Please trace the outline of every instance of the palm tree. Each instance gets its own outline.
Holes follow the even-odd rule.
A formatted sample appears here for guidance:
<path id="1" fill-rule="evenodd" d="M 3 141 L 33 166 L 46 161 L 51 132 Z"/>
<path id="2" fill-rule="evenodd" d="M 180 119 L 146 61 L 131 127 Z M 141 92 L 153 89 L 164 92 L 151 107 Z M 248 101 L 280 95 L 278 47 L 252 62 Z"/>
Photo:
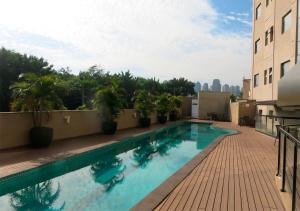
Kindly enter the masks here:
<path id="1" fill-rule="evenodd" d="M 157 113 L 158 121 L 163 124 L 164 123 L 167 121 L 167 113 L 169 112 L 170 108 L 170 102 L 168 94 L 165 93 L 158 96 L 156 103 L 156 109 Z"/>
<path id="2" fill-rule="evenodd" d="M 95 163 L 91 165 L 91 172 L 92 176 L 94 179 L 94 181 L 103 185 L 104 185 L 106 191 L 110 191 L 115 185 L 123 181 L 124 177 L 123 171 L 125 170 L 125 167 L 122 160 L 116 156 L 106 154 L 108 155 L 102 156 L 101 155 L 101 159 Z"/>
<path id="3" fill-rule="evenodd" d="M 95 106 L 102 116 L 102 126 L 103 132 L 107 134 L 111 134 L 115 133 L 117 128 L 117 124 L 116 120 L 119 116 L 121 112 L 121 109 L 124 108 L 124 101 L 121 92 L 116 83 L 113 82 L 112 85 L 105 88 L 99 90 L 96 94 L 94 101 Z"/>
<path id="4" fill-rule="evenodd" d="M 177 120 L 179 111 L 180 111 L 180 109 L 182 102 L 182 98 L 179 96 L 174 96 L 174 95 L 169 98 L 170 106 L 170 120 L 173 121 Z"/>
<path id="5" fill-rule="evenodd" d="M 59 90 L 62 89 L 61 83 L 54 74 L 46 75 L 40 75 L 33 73 L 28 73 L 20 75 L 20 81 L 16 82 L 10 87 L 12 91 L 12 96 L 13 100 L 11 106 L 13 111 L 23 111 L 32 112 L 33 125 L 34 125 L 30 132 L 31 139 L 33 146 L 46 146 L 50 144 L 52 140 L 53 132 L 52 128 L 43 127 L 44 120 L 49 120 L 49 111 L 56 109 L 63 108 L 63 104 L 58 94 Z"/>
<path id="6" fill-rule="evenodd" d="M 135 104 L 135 108 L 138 114 L 139 118 L 140 126 L 145 127 L 149 127 L 151 123 L 150 115 L 154 110 L 154 98 L 149 92 L 145 91 L 141 91 L 137 94 Z"/>
<path id="7" fill-rule="evenodd" d="M 11 205 L 14 209 L 18 211 L 25 210 L 31 210 L 35 211 L 40 210 L 45 210 L 54 211 L 63 210 L 65 206 L 65 202 L 58 208 L 54 208 L 53 205 L 58 198 L 61 190 L 59 182 L 56 192 L 53 189 L 51 180 L 47 180 L 47 181 L 34 185 L 13 193 L 10 195 L 11 197 L 10 199 Z"/>

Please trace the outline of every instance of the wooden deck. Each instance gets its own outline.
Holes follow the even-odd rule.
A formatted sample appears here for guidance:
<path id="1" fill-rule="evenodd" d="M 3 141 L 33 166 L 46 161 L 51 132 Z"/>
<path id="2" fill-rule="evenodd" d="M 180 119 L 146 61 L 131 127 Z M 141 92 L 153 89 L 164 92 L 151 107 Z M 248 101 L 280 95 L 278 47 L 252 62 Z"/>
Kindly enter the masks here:
<path id="1" fill-rule="evenodd" d="M 227 137 L 191 172 L 161 203 L 156 209 L 157 211 L 174 210 L 227 210 L 231 211 L 236 210 L 285 210 L 282 203 L 278 190 L 275 184 L 276 160 L 277 159 L 276 150 L 276 146 L 274 146 L 274 139 L 259 133 L 253 129 L 245 127 L 236 127 L 228 123 L 218 123 L 217 126 L 237 129 L 242 133 L 237 135 Z"/>

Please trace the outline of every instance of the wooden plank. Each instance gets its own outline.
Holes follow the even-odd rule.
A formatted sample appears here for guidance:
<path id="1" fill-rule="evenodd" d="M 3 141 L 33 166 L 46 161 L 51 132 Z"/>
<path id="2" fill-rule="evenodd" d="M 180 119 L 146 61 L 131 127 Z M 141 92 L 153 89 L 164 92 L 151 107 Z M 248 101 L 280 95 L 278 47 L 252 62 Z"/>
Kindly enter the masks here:
<path id="1" fill-rule="evenodd" d="M 284 210 L 275 181 L 276 162 L 277 160 L 276 149 L 273 144 L 273 139 L 261 134 L 250 128 L 242 127 L 237 127 L 242 133 L 235 136 L 226 137 L 205 159 L 162 203 L 156 210 L 238 210 Z M 237 128 L 227 123 L 218 123 L 218 127 Z M 291 176 L 291 170 L 287 173 Z"/>

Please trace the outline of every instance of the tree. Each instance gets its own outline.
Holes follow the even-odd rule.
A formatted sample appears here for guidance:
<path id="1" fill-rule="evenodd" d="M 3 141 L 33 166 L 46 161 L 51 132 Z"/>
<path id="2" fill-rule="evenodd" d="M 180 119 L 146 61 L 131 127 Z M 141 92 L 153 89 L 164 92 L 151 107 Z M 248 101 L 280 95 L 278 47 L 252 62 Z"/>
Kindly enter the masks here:
<path id="1" fill-rule="evenodd" d="M 40 76 L 34 73 L 26 73 L 20 77 L 21 81 L 14 83 L 11 87 L 13 100 L 12 105 L 12 110 L 19 111 L 28 111 L 32 112 L 33 118 L 33 123 L 35 127 L 42 127 L 43 121 L 43 117 L 47 111 L 54 109 L 62 108 L 63 106 L 62 102 L 57 93 L 57 91 L 60 87 L 59 86 L 59 80 L 53 74 Z"/>
<path id="2" fill-rule="evenodd" d="M 123 97 L 116 83 L 112 83 L 112 85 L 101 89 L 97 92 L 94 101 L 94 103 L 100 113 L 102 117 L 102 126 L 103 132 L 107 134 L 114 134 L 117 128 L 117 119 L 121 113 L 121 109 L 123 109 L 124 108 Z"/>
<path id="3" fill-rule="evenodd" d="M 147 127 L 150 125 L 151 121 L 150 116 L 151 114 L 154 110 L 154 96 L 147 92 L 142 90 L 137 94 L 135 104 L 135 108 L 138 114 L 139 118 L 140 125 L 143 127 Z"/>
<path id="4" fill-rule="evenodd" d="M 115 79 L 119 87 L 124 91 L 124 95 L 126 100 L 126 108 L 131 109 L 134 107 L 134 99 L 135 93 L 138 89 L 137 79 L 131 74 L 129 70 L 125 72 L 122 71 L 121 73 L 117 74 L 114 75 L 114 79 Z"/>
<path id="5" fill-rule="evenodd" d="M 159 95 L 159 94 L 163 93 L 164 89 L 163 85 L 159 82 L 160 81 L 155 79 L 157 78 L 153 78 L 147 79 L 139 77 L 138 79 L 137 77 L 138 85 L 139 90 L 144 90 L 151 93 L 155 95 Z"/>
<path id="6" fill-rule="evenodd" d="M 170 102 L 168 94 L 164 93 L 157 97 L 156 104 L 156 108 L 158 120 L 161 123 L 165 123 L 167 120 L 167 114 L 170 110 Z"/>
<path id="7" fill-rule="evenodd" d="M 193 95 L 195 92 L 194 93 L 194 88 L 195 84 L 192 82 L 191 82 L 184 78 L 180 78 L 178 79 L 174 78 L 174 79 L 167 81 L 166 81 L 163 83 L 165 91 L 173 95 L 185 96 L 189 95 Z"/>
<path id="8" fill-rule="evenodd" d="M 9 111 L 9 107 L 11 95 L 11 91 L 9 88 L 18 78 L 20 74 L 25 73 L 32 72 L 44 75 L 48 74 L 53 72 L 53 66 L 46 61 L 42 58 L 40 58 L 33 56 L 29 56 L 25 54 L 21 54 L 1 47 L 0 52 L 0 110 L 5 112 Z"/>

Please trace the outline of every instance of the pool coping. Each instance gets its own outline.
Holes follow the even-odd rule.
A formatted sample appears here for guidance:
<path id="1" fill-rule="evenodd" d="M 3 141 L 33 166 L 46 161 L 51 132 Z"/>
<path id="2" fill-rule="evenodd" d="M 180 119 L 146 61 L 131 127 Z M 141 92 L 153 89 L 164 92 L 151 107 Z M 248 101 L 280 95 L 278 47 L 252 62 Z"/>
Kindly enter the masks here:
<path id="1" fill-rule="evenodd" d="M 137 136 L 141 136 L 149 134 L 155 131 L 158 131 L 167 127 L 170 127 L 175 126 L 184 122 L 190 122 L 190 120 L 186 120 L 182 119 L 184 120 L 173 121 L 175 122 L 170 121 L 165 124 L 155 124 L 150 126 L 152 127 L 148 128 L 140 128 L 144 130 L 145 131 L 140 131 L 129 135 L 121 136 L 123 137 L 113 138 L 112 136 L 112 139 L 104 142 L 102 144 L 104 145 L 100 146 L 93 147 L 88 147 L 88 149 L 78 152 L 77 152 L 62 156 L 58 158 L 53 158 L 46 161 L 42 163 L 37 164 L 37 165 L 22 169 L 13 173 L 8 174 L 4 176 L 0 176 L 0 182 L 14 176 L 16 176 L 23 173 L 42 166 L 45 166 L 58 161 L 68 159 L 72 157 L 78 156 L 82 154 L 91 152 L 98 149 L 103 148 L 109 147 L 115 144 L 117 144 L 125 140 L 126 140 L 137 137 Z M 100 135 L 98 134 L 92 134 L 94 135 L 85 136 L 87 137 L 96 135 Z M 210 122 L 205 122 L 208 123 Z M 102 135 L 104 134 L 99 134 Z"/>
<path id="2" fill-rule="evenodd" d="M 132 211 L 138 211 L 142 210 L 145 211 L 149 211 L 153 210 L 172 192 L 190 173 L 209 155 L 226 137 L 231 136 L 237 135 L 241 133 L 239 130 L 235 130 L 236 132 L 232 134 L 223 135 L 219 137 L 212 143 L 207 146 L 203 151 L 199 153 L 191 160 L 182 167 L 171 176 L 167 178 L 164 182 L 145 197 L 130 209 Z M 212 124 L 214 127 L 219 128 L 213 122 Z M 206 123 L 212 123 L 207 121 Z M 190 120 L 191 122 L 195 121 Z M 197 121 L 194 122 L 197 123 Z"/>

